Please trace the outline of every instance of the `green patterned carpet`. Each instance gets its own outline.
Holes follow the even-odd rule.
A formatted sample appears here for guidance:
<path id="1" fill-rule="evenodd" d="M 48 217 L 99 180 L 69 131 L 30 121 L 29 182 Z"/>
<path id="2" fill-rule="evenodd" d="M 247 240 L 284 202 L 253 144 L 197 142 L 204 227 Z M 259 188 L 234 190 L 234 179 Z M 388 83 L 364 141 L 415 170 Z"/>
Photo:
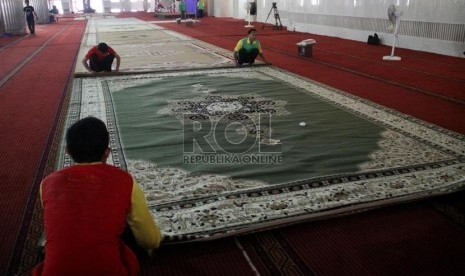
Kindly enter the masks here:
<path id="1" fill-rule="evenodd" d="M 465 138 L 458 135 L 343 93 L 332 88 L 268 67 L 195 70 L 166 73 L 75 79 L 67 125 L 85 116 L 96 116 L 106 121 L 111 133 L 112 154 L 110 162 L 133 173 L 146 194 L 151 211 L 169 240 L 212 239 L 305 220 L 335 215 L 447 193 L 463 188 L 465 177 Z M 70 165 L 70 159 L 62 152 L 57 163 L 59 168 Z"/>

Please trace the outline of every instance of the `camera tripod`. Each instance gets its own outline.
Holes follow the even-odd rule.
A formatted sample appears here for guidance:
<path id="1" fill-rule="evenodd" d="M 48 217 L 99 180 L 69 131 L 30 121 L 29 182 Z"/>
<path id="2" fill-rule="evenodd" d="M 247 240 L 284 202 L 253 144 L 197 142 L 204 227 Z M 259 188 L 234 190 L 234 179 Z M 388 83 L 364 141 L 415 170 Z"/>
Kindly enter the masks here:
<path id="1" fill-rule="evenodd" d="M 271 8 L 269 13 L 263 25 L 262 24 L 262 29 L 264 29 L 265 25 L 265 24 L 268 20 L 270 16 L 272 11 L 274 11 L 275 25 L 272 27 L 275 29 L 280 29 L 280 31 L 283 27 L 281 22 L 279 13 L 277 7 L 276 3 L 274 1 L 272 4 L 272 8 Z"/>

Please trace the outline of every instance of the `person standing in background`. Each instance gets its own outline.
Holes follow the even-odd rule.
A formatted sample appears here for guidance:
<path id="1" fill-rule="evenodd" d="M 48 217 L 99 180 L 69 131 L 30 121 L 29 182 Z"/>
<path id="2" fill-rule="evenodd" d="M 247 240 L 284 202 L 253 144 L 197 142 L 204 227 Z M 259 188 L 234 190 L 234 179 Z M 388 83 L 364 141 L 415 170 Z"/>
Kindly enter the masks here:
<path id="1" fill-rule="evenodd" d="M 181 0 L 179 6 L 179 11 L 181 14 L 181 19 L 186 19 L 187 15 L 186 4 L 184 0 Z"/>
<path id="2" fill-rule="evenodd" d="M 29 0 L 25 0 L 25 4 L 27 5 L 23 8 L 23 10 L 26 16 L 26 20 L 28 25 L 28 29 L 29 29 L 31 35 L 35 35 L 35 22 L 34 17 L 37 21 L 38 19 L 38 17 L 33 7 L 29 5 Z"/>
<path id="3" fill-rule="evenodd" d="M 197 16 L 198 18 L 202 18 L 204 13 L 204 4 L 203 0 L 198 0 L 197 5 L 197 9 L 198 13 Z"/>

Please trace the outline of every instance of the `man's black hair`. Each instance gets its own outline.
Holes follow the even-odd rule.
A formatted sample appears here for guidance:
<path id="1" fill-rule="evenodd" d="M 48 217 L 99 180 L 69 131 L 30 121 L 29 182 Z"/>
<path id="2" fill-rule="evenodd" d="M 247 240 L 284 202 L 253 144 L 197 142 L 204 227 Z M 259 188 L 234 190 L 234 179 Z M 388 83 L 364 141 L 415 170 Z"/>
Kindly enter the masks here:
<path id="1" fill-rule="evenodd" d="M 248 34 L 251 34 L 253 32 L 257 32 L 257 30 L 255 29 L 250 29 L 248 32 Z"/>
<path id="2" fill-rule="evenodd" d="M 109 47 L 106 43 L 99 43 L 98 46 L 97 46 L 100 52 L 105 53 L 108 51 Z"/>
<path id="3" fill-rule="evenodd" d="M 66 133 L 66 141 L 68 152 L 76 163 L 84 163 L 97 162 L 101 161 L 106 149 L 108 148 L 109 142 L 109 134 L 103 121 L 94 117 L 88 117 L 78 121 L 69 127 Z"/>

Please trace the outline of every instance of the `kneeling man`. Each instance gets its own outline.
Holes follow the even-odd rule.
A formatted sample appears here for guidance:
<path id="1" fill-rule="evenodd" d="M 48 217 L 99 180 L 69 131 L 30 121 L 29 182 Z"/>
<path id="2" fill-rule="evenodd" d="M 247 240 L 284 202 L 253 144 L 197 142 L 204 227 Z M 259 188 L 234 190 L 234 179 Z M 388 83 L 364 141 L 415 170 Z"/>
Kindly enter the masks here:
<path id="1" fill-rule="evenodd" d="M 116 58 L 116 65 L 115 72 L 119 72 L 120 63 L 121 59 L 119 55 L 109 46 L 105 43 L 99 43 L 98 45 L 91 48 L 86 55 L 82 61 L 83 65 L 90 72 L 112 72 L 112 65 L 115 58 Z"/>
<path id="2" fill-rule="evenodd" d="M 250 29 L 248 32 L 248 37 L 242 38 L 244 39 L 239 40 L 234 50 L 234 59 L 236 66 L 241 66 L 245 63 L 250 65 L 254 63 L 258 55 L 261 57 L 264 62 L 268 64 L 262 52 L 262 49 L 260 43 L 256 38 L 256 29 Z"/>
<path id="3" fill-rule="evenodd" d="M 76 164 L 50 174 L 42 182 L 40 188 L 40 196 L 43 207 L 43 217 L 46 241 L 44 262 L 37 265 L 33 271 L 32 276 L 51 275 L 100 275 L 123 275 L 138 276 L 141 269 L 135 254 L 122 238 L 126 225 L 132 232 L 137 243 L 150 254 L 161 243 L 162 235 L 148 208 L 144 193 L 132 175 L 127 172 L 106 163 L 111 151 L 109 147 L 110 136 L 104 122 L 94 117 L 87 117 L 76 122 L 66 131 L 66 150 Z"/>

